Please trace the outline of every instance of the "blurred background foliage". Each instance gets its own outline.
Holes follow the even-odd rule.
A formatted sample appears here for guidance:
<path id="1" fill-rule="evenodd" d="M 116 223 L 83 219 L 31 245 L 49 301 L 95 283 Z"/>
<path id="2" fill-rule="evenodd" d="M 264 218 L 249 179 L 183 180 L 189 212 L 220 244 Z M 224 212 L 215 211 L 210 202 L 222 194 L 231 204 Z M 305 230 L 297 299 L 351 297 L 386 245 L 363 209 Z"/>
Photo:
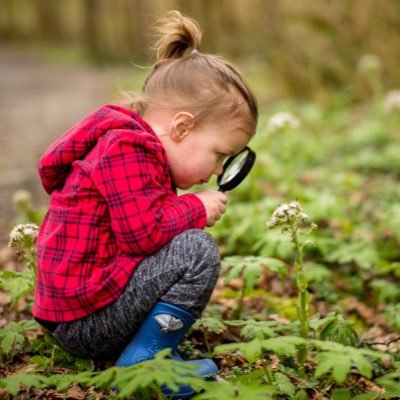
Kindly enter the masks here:
<path id="1" fill-rule="evenodd" d="M 270 78 L 271 85 L 276 91 L 298 97 L 323 97 L 345 86 L 356 99 L 370 94 L 371 89 L 357 72 L 356 64 L 364 54 L 375 54 L 384 66 L 381 72 L 383 84 L 392 87 L 400 84 L 400 70 L 397 65 L 400 55 L 400 0 L 327 0 L 323 1 L 309 0 L 103 0 L 1 0 L 0 5 L 0 38 L 4 43 L 38 48 L 66 49 L 72 53 L 101 65 L 117 62 L 149 63 L 153 61 L 148 50 L 152 23 L 170 9 L 179 9 L 199 21 L 204 31 L 203 46 L 201 50 L 225 55 L 230 59 L 246 63 L 261 65 Z"/>

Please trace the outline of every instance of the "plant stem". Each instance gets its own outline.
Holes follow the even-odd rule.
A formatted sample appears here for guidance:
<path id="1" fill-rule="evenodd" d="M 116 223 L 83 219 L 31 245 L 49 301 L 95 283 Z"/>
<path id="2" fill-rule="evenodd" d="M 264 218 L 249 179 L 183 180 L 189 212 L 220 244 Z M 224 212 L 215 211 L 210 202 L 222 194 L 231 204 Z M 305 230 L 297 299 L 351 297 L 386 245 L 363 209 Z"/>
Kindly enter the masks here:
<path id="1" fill-rule="evenodd" d="M 210 355 L 211 351 L 210 345 L 209 343 L 206 330 L 203 325 L 203 336 L 204 340 L 207 350 L 207 351 Z"/>
<path id="2" fill-rule="evenodd" d="M 321 399 L 325 399 L 324 398 L 330 385 L 332 381 L 332 376 L 328 376 L 323 387 L 321 392 L 320 393 Z"/>
<path id="3" fill-rule="evenodd" d="M 264 369 L 265 373 L 268 383 L 272 385 L 273 383 L 273 379 L 271 374 L 270 371 L 269 371 L 267 366 L 264 366 Z"/>
<path id="4" fill-rule="evenodd" d="M 246 287 L 246 286 L 245 283 L 241 289 L 240 295 L 237 306 L 232 315 L 233 319 L 240 319 L 243 309 L 243 304 L 245 295 Z M 241 275 L 243 273 L 244 267 L 243 267 L 241 271 Z"/>
<path id="5" fill-rule="evenodd" d="M 33 286 L 35 286 L 37 279 L 37 269 L 35 255 L 34 248 L 30 248 L 25 250 L 25 256 L 28 268 L 29 268 L 31 275 Z"/>
<path id="6" fill-rule="evenodd" d="M 300 323 L 300 334 L 303 338 L 307 339 L 309 332 L 309 298 L 307 288 L 308 283 L 305 274 L 303 262 L 303 247 L 299 241 L 298 232 L 298 228 L 293 220 L 290 224 L 290 230 L 293 243 L 295 244 L 297 256 L 295 263 L 296 273 L 296 281 L 299 293 L 298 315 Z M 302 373 L 304 373 L 304 366 L 307 355 L 307 349 L 305 345 L 300 347 L 298 353 L 298 360 Z"/>
<path id="7" fill-rule="evenodd" d="M 243 304 L 245 295 L 245 291 L 244 286 L 243 287 L 241 290 L 240 297 L 238 301 L 238 305 L 235 311 L 234 315 L 235 319 L 240 319 L 243 309 Z"/>

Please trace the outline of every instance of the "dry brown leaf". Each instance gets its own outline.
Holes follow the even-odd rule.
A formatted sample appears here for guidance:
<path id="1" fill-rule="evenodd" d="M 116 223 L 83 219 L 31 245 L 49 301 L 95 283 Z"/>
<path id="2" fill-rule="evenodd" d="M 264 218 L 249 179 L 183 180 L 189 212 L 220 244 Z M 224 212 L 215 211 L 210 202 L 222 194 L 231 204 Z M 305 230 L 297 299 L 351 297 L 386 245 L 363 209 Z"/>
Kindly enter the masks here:
<path id="1" fill-rule="evenodd" d="M 377 314 L 376 310 L 359 301 L 359 300 L 354 297 L 347 297 L 345 304 L 345 311 L 353 311 L 357 312 L 362 319 L 366 322 L 371 325 L 378 324 L 384 325 L 385 323 L 384 318 Z"/>

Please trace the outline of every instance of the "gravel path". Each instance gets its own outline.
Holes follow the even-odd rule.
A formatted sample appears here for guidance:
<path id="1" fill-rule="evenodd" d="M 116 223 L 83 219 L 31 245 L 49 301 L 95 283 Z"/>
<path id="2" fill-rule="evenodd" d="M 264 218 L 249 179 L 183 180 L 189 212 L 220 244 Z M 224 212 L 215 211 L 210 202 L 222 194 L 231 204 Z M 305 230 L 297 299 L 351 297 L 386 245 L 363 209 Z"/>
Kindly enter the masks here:
<path id="1" fill-rule="evenodd" d="M 98 106 L 109 101 L 116 92 L 119 82 L 129 73 L 127 69 L 114 69 L 100 70 L 88 67 L 64 66 L 46 63 L 35 57 L 19 51 L 0 49 L 0 217 L 0 243 L 6 243 L 8 235 L 8 229 L 15 216 L 11 201 L 12 195 L 18 188 L 32 191 L 35 206 L 46 206 L 48 199 L 40 184 L 36 169 L 37 161 L 47 146 L 86 114 Z"/>

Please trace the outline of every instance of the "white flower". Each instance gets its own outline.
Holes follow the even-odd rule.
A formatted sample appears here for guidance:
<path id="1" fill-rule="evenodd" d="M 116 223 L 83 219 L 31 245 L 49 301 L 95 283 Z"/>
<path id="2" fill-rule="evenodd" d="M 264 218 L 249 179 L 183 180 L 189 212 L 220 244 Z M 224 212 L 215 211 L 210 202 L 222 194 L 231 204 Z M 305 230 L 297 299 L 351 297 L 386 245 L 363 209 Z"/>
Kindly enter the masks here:
<path id="1" fill-rule="evenodd" d="M 13 202 L 17 208 L 19 208 L 23 209 L 30 205 L 32 202 L 32 197 L 31 193 L 25 190 L 19 190 L 13 194 L 12 199 Z"/>
<path id="2" fill-rule="evenodd" d="M 299 119 L 292 114 L 288 112 L 280 112 L 275 114 L 270 117 L 267 126 L 267 130 L 272 133 L 280 132 L 289 129 L 296 129 L 300 124 Z"/>
<path id="3" fill-rule="evenodd" d="M 389 112 L 396 111 L 400 111 L 400 89 L 396 89 L 388 92 L 384 99 L 384 107 L 385 111 Z"/>
<path id="4" fill-rule="evenodd" d="M 360 72 L 367 74 L 365 75 L 375 74 L 381 71 L 382 69 L 382 63 L 379 57 L 373 54 L 364 54 L 360 59 L 358 63 L 357 68 Z"/>
<path id="5" fill-rule="evenodd" d="M 271 218 L 266 224 L 266 229 L 271 229 L 277 226 L 287 226 L 292 223 L 296 222 L 300 223 L 304 223 L 309 221 L 309 217 L 303 210 L 299 202 L 297 201 L 293 201 L 288 204 L 283 204 L 278 207 L 273 213 Z"/>
<path id="6" fill-rule="evenodd" d="M 8 245 L 9 247 L 24 246 L 33 246 L 36 242 L 39 229 L 38 225 L 30 223 L 25 224 L 20 224 L 14 227 L 11 232 L 9 236 L 10 240 Z"/>

